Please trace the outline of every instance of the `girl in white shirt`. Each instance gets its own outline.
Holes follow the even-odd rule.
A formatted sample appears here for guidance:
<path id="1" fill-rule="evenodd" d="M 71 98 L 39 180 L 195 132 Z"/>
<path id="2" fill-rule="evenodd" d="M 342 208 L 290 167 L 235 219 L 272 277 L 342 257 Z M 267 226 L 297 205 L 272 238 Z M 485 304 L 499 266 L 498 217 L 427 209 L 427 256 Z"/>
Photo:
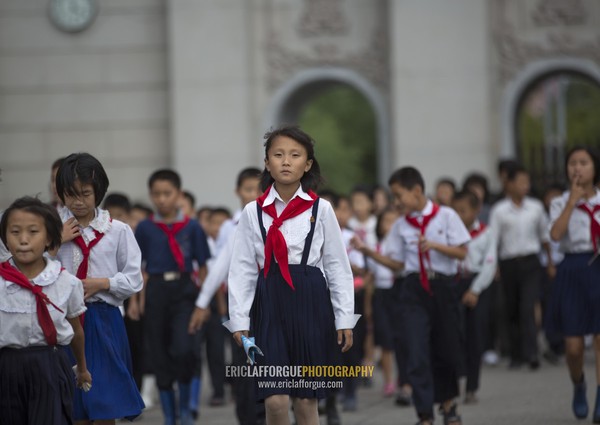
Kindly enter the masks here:
<path id="1" fill-rule="evenodd" d="M 0 223 L 0 238 L 8 248 L 12 257 L 0 265 L 0 422 L 5 425 L 63 425 L 72 423 L 72 413 L 73 373 L 64 347 L 70 344 L 77 361 L 76 377 L 77 385 L 88 389 L 91 384 L 91 376 L 87 369 L 84 351 L 84 335 L 78 317 L 85 312 L 81 282 L 63 269 L 59 263 L 44 257 L 45 251 L 59 247 L 61 239 L 62 224 L 55 209 L 37 199 L 26 197 L 17 200 L 7 209 Z"/>
<path id="2" fill-rule="evenodd" d="M 236 229 L 233 258 L 228 279 L 230 320 L 224 324 L 241 346 L 241 336 L 252 333 L 265 356 L 257 359 L 260 366 L 306 366 L 331 365 L 340 348 L 335 348 L 336 342 L 344 353 L 352 346 L 352 330 L 357 320 L 354 314 L 353 280 L 349 262 L 336 218 L 330 203 L 317 197 L 312 191 L 320 181 L 320 169 L 315 157 L 312 138 L 297 127 L 283 127 L 266 134 L 265 165 L 261 184 L 265 194 L 246 206 Z M 270 425 L 289 424 L 288 411 L 289 398 L 292 398 L 297 422 L 301 425 L 318 425 L 317 399 L 327 396 L 321 378 L 296 378 L 261 376 L 258 380 L 258 398 L 265 400 L 267 421 Z M 274 388 L 261 388 L 260 380 L 275 383 Z"/>
<path id="3" fill-rule="evenodd" d="M 572 188 L 561 196 L 552 200 L 550 208 L 550 236 L 552 240 L 560 242 L 560 250 L 566 255 L 558 267 L 553 290 L 552 317 L 555 329 L 565 336 L 566 359 L 574 389 L 572 407 L 574 415 L 578 418 L 586 418 L 588 414 L 588 406 L 586 396 L 586 384 L 583 372 L 584 336 L 593 333 L 596 359 L 596 382 L 600 383 L 600 313 L 600 301 L 600 262 L 597 258 L 599 249 L 600 227 L 600 193 L 596 187 L 600 180 L 600 161 L 594 151 L 587 147 L 576 147 L 571 150 L 567 156 L 565 169 Z M 593 418 L 594 423 L 600 423 L 600 385 L 597 392 Z"/>
<path id="4" fill-rule="evenodd" d="M 90 392 L 76 391 L 74 399 L 75 419 L 83 423 L 114 424 L 116 418 L 126 418 L 131 420 L 140 415 L 144 405 L 132 375 L 131 355 L 122 316 L 119 309 L 125 299 L 142 289 L 141 258 L 140 250 L 130 227 L 121 221 L 111 219 L 108 211 L 98 208 L 110 183 L 104 169 L 97 159 L 86 153 L 70 154 L 60 166 L 56 178 L 57 191 L 66 208 L 61 211 L 63 223 L 63 243 L 58 252 L 57 257 L 66 269 L 82 280 L 86 304 L 88 308 L 84 322 L 85 340 L 85 352 L 96 383 Z"/>

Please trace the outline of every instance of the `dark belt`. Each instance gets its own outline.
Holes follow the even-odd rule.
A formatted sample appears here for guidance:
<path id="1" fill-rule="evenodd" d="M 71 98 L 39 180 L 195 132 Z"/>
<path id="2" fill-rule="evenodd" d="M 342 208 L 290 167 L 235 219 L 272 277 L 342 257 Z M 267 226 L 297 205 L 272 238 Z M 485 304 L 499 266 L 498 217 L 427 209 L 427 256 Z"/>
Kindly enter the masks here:
<path id="1" fill-rule="evenodd" d="M 456 275 L 449 275 L 440 273 L 433 271 L 427 271 L 427 276 L 428 280 L 451 280 L 456 279 Z M 416 272 L 412 273 L 408 273 L 407 277 L 415 277 L 420 280 L 420 273 Z"/>
<path id="2" fill-rule="evenodd" d="M 519 256 L 501 260 L 499 261 L 506 262 L 523 262 L 532 260 L 538 258 L 538 254 L 529 254 L 527 255 Z"/>
<path id="3" fill-rule="evenodd" d="M 158 274 L 152 274 L 151 273 L 150 278 L 159 279 L 169 282 L 179 280 L 190 277 L 190 273 L 186 272 L 171 271 L 167 272 L 166 272 Z"/>

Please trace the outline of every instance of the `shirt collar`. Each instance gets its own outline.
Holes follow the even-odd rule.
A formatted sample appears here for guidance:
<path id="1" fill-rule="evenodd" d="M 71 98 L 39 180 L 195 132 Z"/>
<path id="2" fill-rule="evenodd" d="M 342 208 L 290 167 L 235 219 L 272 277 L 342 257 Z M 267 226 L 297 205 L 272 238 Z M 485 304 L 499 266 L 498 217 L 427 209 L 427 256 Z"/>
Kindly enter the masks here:
<path id="1" fill-rule="evenodd" d="M 595 191 L 595 195 L 591 198 L 586 200 L 581 200 L 577 202 L 577 206 L 585 204 L 590 205 L 596 205 L 600 204 L 600 190 L 596 189 Z M 567 196 L 567 200 L 568 198 L 568 193 L 570 192 L 566 192 Z"/>
<path id="2" fill-rule="evenodd" d="M 46 263 L 45 267 L 39 275 L 29 280 L 36 285 L 41 286 L 47 286 L 55 282 L 58 278 L 62 270 L 61 263 L 57 261 L 44 257 Z M 9 261 L 12 266 L 16 268 L 16 266 L 12 258 Z M 9 286 L 15 283 L 8 281 L 5 283 Z"/>
<path id="3" fill-rule="evenodd" d="M 183 222 L 185 218 L 185 216 L 182 211 L 183 210 L 178 210 L 176 218 L 174 222 Z M 154 222 L 163 222 L 164 224 L 164 218 L 157 212 L 155 213 L 154 213 L 152 217 Z M 171 224 L 173 223 L 168 223 Z"/>
<path id="4" fill-rule="evenodd" d="M 421 217 L 425 215 L 431 214 L 431 213 L 433 209 L 433 202 L 429 199 L 428 199 L 426 204 L 422 211 L 411 212 L 408 217 Z"/>
<path id="5" fill-rule="evenodd" d="M 111 221 L 109 211 L 97 208 L 95 210 L 95 217 L 90 222 L 88 226 L 97 231 L 101 233 L 105 233 L 110 230 L 111 225 Z M 64 208 L 59 210 L 59 214 L 63 222 L 65 222 L 73 216 L 72 212 L 68 208 Z"/>
<path id="6" fill-rule="evenodd" d="M 268 194 L 263 203 L 263 206 L 267 206 L 273 203 L 277 200 L 284 204 L 286 204 L 276 190 L 274 184 L 273 184 Z M 290 201 L 296 197 L 299 197 L 303 199 L 308 201 L 312 201 L 312 199 L 308 193 L 303 190 L 302 185 L 299 186 L 299 187 L 290 200 Z"/>
<path id="7" fill-rule="evenodd" d="M 480 223 L 479 219 L 475 219 L 475 220 L 472 225 L 472 227 L 468 230 L 473 231 L 479 231 L 481 228 L 481 221 Z"/>

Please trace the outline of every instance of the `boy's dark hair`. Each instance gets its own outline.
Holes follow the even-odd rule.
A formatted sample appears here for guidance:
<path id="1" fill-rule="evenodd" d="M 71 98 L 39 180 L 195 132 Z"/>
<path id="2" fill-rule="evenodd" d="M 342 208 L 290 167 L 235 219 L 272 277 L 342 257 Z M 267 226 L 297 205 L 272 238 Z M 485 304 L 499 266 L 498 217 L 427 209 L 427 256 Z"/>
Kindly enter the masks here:
<path id="1" fill-rule="evenodd" d="M 526 169 L 521 165 L 517 163 L 515 163 L 515 164 L 506 170 L 506 175 L 507 181 L 512 182 L 514 181 L 519 174 L 524 174 L 529 175 Z"/>
<path id="2" fill-rule="evenodd" d="M 543 196 L 545 196 L 550 192 L 552 191 L 563 192 L 566 190 L 566 186 L 563 184 L 559 182 L 552 182 L 545 187 L 543 194 Z"/>
<path id="3" fill-rule="evenodd" d="M 5 210 L 0 223 L 0 238 L 5 245 L 7 244 L 7 227 L 10 216 L 15 210 L 20 210 L 37 215 L 43 218 L 48 238 L 50 243 L 46 250 L 51 250 L 60 247 L 61 243 L 63 224 L 55 208 L 42 202 L 36 198 L 26 196 L 16 200 Z"/>
<path id="4" fill-rule="evenodd" d="M 196 200 L 195 196 L 190 192 L 188 191 L 183 191 L 182 193 L 185 199 L 186 198 L 191 204 L 193 210 L 195 208 Z"/>
<path id="5" fill-rule="evenodd" d="M 132 205 L 131 209 L 138 209 L 144 211 L 149 217 L 152 213 L 153 215 L 153 210 L 149 207 L 148 206 L 141 203 L 136 203 Z"/>
<path id="6" fill-rule="evenodd" d="M 161 180 L 170 182 L 177 190 L 181 190 L 181 179 L 178 173 L 170 169 L 161 169 L 152 173 L 148 180 L 148 188 L 151 190 L 155 182 Z"/>
<path id="7" fill-rule="evenodd" d="M 103 209 L 107 209 L 113 207 L 121 208 L 128 213 L 131 211 L 131 203 L 129 199 L 125 194 L 119 193 L 112 193 L 107 195 L 104 201 L 103 205 Z"/>
<path id="8" fill-rule="evenodd" d="M 254 167 L 249 167 L 240 171 L 237 177 L 236 185 L 236 189 L 240 188 L 246 180 L 251 179 L 261 179 L 261 169 Z"/>
<path id="9" fill-rule="evenodd" d="M 421 174 L 417 169 L 413 167 L 408 166 L 399 169 L 394 172 L 390 177 L 388 181 L 388 185 L 397 184 L 406 189 L 411 190 L 416 186 L 420 186 L 424 194 L 425 192 L 425 184 L 423 178 Z"/>
<path id="10" fill-rule="evenodd" d="M 569 150 L 566 156 L 565 163 L 565 170 L 567 181 L 569 180 L 568 171 L 568 163 L 571 157 L 575 152 L 580 151 L 585 151 L 591 158 L 594 165 L 594 176 L 593 180 L 594 184 L 598 184 L 600 181 L 600 156 L 595 148 L 588 146 L 578 145 Z"/>
<path id="11" fill-rule="evenodd" d="M 360 184 L 362 185 L 358 185 L 354 186 L 350 193 L 350 197 L 351 197 L 356 194 L 364 194 L 372 203 L 374 198 L 373 193 L 374 192 L 372 186 L 364 185 Z"/>
<path id="12" fill-rule="evenodd" d="M 199 208 L 198 208 L 195 213 L 197 217 L 201 215 L 201 214 L 205 212 L 209 212 L 209 217 L 211 212 L 212 214 L 212 207 L 207 206 L 203 206 Z"/>
<path id="13" fill-rule="evenodd" d="M 517 160 L 513 159 L 508 159 L 504 158 L 506 159 L 500 159 L 497 164 L 497 170 L 498 174 L 500 174 L 504 172 L 509 173 L 511 169 L 515 168 L 520 166 L 520 164 Z"/>
<path id="14" fill-rule="evenodd" d="M 340 199 L 340 197 L 337 193 L 332 190 L 322 190 L 318 192 L 319 197 L 329 200 L 335 210 L 339 205 Z"/>
<path id="15" fill-rule="evenodd" d="M 464 189 L 454 194 L 456 195 L 453 196 L 453 201 L 459 201 L 466 200 L 473 209 L 478 209 L 480 206 L 480 202 L 476 194 L 468 189 Z"/>
<path id="16" fill-rule="evenodd" d="M 78 181 L 82 184 L 89 184 L 93 187 L 96 207 L 100 205 L 105 195 L 109 185 L 109 180 L 103 167 L 99 161 L 93 156 L 87 153 L 75 153 L 66 157 L 59 168 L 56 177 L 56 187 L 57 193 L 62 202 L 65 203 L 65 195 L 70 196 L 81 196 L 75 189 L 75 182 Z"/>
<path id="17" fill-rule="evenodd" d="M 231 218 L 231 213 L 228 208 L 222 207 L 218 207 L 214 208 L 211 208 L 210 211 L 210 216 L 208 217 L 212 217 L 214 215 L 224 215 L 228 217 L 229 218 Z"/>
<path id="18" fill-rule="evenodd" d="M 51 170 L 55 170 L 59 168 L 60 168 L 65 159 L 65 157 L 60 157 L 54 161 L 52 165 Z"/>
<path id="19" fill-rule="evenodd" d="M 442 178 L 440 178 L 436 183 L 436 188 L 442 185 L 448 185 L 454 190 L 452 191 L 456 191 L 456 184 L 453 179 L 446 177 Z"/>
<path id="20" fill-rule="evenodd" d="M 489 198 L 489 191 L 488 180 L 484 175 L 480 173 L 475 172 L 466 176 L 466 177 L 463 183 L 463 189 L 469 189 L 470 186 L 475 185 L 481 186 L 484 190 L 484 202 L 488 202 Z"/>
<path id="21" fill-rule="evenodd" d="M 273 141 L 279 137 L 287 137 L 292 139 L 304 147 L 307 152 L 307 159 L 312 161 L 312 165 L 309 171 L 305 173 L 301 179 L 301 184 L 304 191 L 316 190 L 323 181 L 321 174 L 320 167 L 314 153 L 314 140 L 297 125 L 288 125 L 277 128 L 266 133 L 264 137 L 265 141 L 265 159 L 268 159 L 268 153 L 272 145 Z M 265 167 L 262 173 L 261 178 L 261 191 L 266 191 L 275 181 Z"/>

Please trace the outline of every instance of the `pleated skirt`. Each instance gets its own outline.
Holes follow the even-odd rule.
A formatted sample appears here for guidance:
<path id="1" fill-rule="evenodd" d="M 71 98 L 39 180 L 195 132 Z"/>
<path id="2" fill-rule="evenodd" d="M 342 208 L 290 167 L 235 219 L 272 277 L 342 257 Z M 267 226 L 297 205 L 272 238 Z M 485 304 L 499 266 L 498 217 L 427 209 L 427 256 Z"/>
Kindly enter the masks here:
<path id="1" fill-rule="evenodd" d="M 593 255 L 589 253 L 581 254 L 567 254 L 557 269 L 557 275 L 552 289 L 550 307 L 548 312 L 547 323 L 549 330 L 561 333 L 565 336 L 581 336 L 589 334 L 600 334 L 600 259 L 596 259 L 589 265 Z"/>
<path id="2" fill-rule="evenodd" d="M 332 304 L 326 281 L 320 269 L 316 267 L 290 264 L 289 268 L 295 290 L 283 279 L 277 264 L 272 264 L 266 279 L 262 270 L 259 274 L 255 296 L 250 315 L 251 319 L 251 335 L 255 336 L 257 346 L 264 352 L 264 357 L 258 356 L 257 365 L 274 366 L 335 366 L 341 364 L 341 346 L 337 346 L 337 335 Z M 326 377 L 294 378 L 271 376 L 262 376 L 256 379 L 257 399 L 262 400 L 272 395 L 283 394 L 300 398 L 325 398 L 329 392 L 326 386 L 332 379 Z"/>
<path id="3" fill-rule="evenodd" d="M 123 319 L 118 307 L 103 302 L 87 303 L 88 309 L 85 314 L 84 328 L 85 338 L 85 350 L 87 366 L 92 376 L 92 388 L 87 393 L 80 389 L 75 389 L 74 406 L 74 420 L 104 420 L 125 418 L 131 420 L 135 419 L 145 407 L 132 374 L 131 356 Z"/>
<path id="4" fill-rule="evenodd" d="M 38 346 L 19 349 L 4 348 L 0 350 L 0 425 L 73 425 L 73 406 L 72 402 L 75 378 L 70 366 L 66 351 L 63 347 Z"/>

